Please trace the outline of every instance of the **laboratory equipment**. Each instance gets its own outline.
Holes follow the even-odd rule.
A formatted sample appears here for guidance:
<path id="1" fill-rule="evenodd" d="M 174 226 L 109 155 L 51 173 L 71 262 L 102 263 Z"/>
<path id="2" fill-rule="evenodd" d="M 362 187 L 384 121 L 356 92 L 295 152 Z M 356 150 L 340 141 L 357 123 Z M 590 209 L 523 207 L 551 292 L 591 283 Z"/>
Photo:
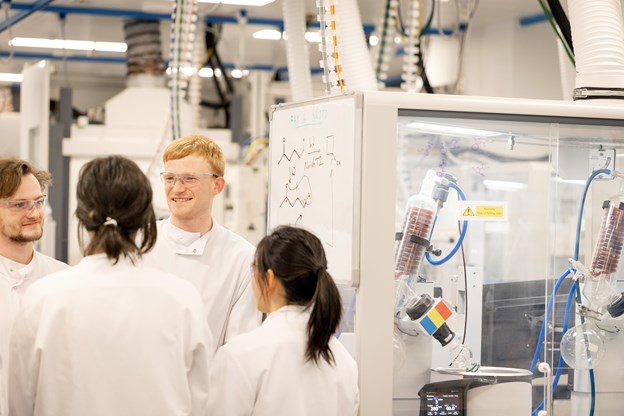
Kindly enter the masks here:
<path id="1" fill-rule="evenodd" d="M 395 279 L 405 275 L 417 275 L 426 250 L 429 250 L 431 245 L 429 239 L 438 210 L 442 207 L 448 196 L 449 178 L 438 176 L 435 171 L 429 170 L 423 180 L 420 192 L 409 199 L 407 203 L 402 231 L 397 234 L 397 242 L 395 260 Z"/>
<path id="2" fill-rule="evenodd" d="M 430 241 L 438 213 L 448 198 L 449 188 L 453 187 L 463 194 L 456 184 L 457 179 L 449 173 L 439 174 L 433 170 L 428 170 L 424 179 L 419 193 L 410 197 L 407 203 L 402 231 L 397 233 L 397 241 L 395 259 L 395 279 L 399 280 L 397 287 L 395 315 L 399 318 L 397 324 L 400 331 L 405 334 L 412 335 L 424 334 L 434 337 L 449 353 L 449 366 L 475 372 L 479 368 L 479 364 L 474 362 L 470 348 L 462 344 L 462 342 L 450 328 L 446 322 L 453 314 L 448 305 L 441 299 L 434 300 L 428 293 L 418 294 L 412 282 L 416 281 L 421 265 L 426 253 L 433 253 L 438 257 L 442 250 L 434 249 Z M 465 233 L 465 225 L 456 247 L 462 243 Z M 434 264 L 442 264 L 451 257 L 455 249 L 442 261 Z"/>
<path id="3" fill-rule="evenodd" d="M 448 353 L 434 337 L 407 335 L 398 329 L 397 307 L 425 293 L 435 300 L 443 299 L 453 313 L 445 322 L 473 353 L 473 360 L 485 367 L 528 369 L 538 341 L 540 324 L 546 319 L 542 358 L 553 370 L 557 369 L 565 295 L 553 298 L 554 313 L 544 314 L 555 276 L 569 267 L 568 260 L 574 250 L 574 233 L 582 187 L 591 172 L 605 167 L 613 169 L 617 154 L 624 148 L 624 107 L 603 103 L 586 104 L 533 100 L 494 99 L 483 97 L 424 95 L 368 91 L 364 93 L 321 98 L 278 107 L 272 115 L 271 140 L 277 154 L 271 165 L 270 193 L 275 202 L 269 213 L 284 200 L 284 181 L 272 179 L 286 161 L 316 150 L 302 146 L 326 141 L 330 136 L 335 143 L 350 142 L 341 154 L 343 172 L 328 167 L 325 182 L 311 188 L 311 202 L 329 208 L 347 200 L 353 222 L 323 215 L 329 212 L 319 209 L 318 217 L 326 221 L 318 229 L 328 247 L 339 247 L 356 293 L 354 322 L 361 397 L 360 416 L 417 414 L 420 407 L 419 389 L 437 380 L 431 369 L 450 365 Z M 452 172 L 466 192 L 467 201 L 451 197 L 423 223 L 435 224 L 434 232 L 425 238 L 438 250 L 448 254 L 458 242 L 462 221 L 470 222 L 462 247 L 448 262 L 435 267 L 419 256 L 427 253 L 423 243 L 417 262 L 398 261 L 396 232 L 405 230 L 407 201 L 419 191 L 429 169 L 439 176 Z M 600 322 L 600 328 L 606 328 L 605 353 L 596 372 L 596 412 L 601 415 L 620 415 L 613 408 L 624 405 L 624 357 L 616 353 L 624 348 L 624 337 L 613 328 L 621 324 Z M 613 193 L 614 181 L 605 175 L 595 180 L 588 198 L 579 260 L 589 262 L 603 216 L 602 202 Z M 589 414 L 589 383 L 586 372 L 563 369 L 562 375 L 573 388 L 571 398 L 554 393 L 554 408 L 571 408 L 564 416 Z M 334 124 L 323 118 L 325 109 L 352 99 L 355 110 Z M 546 389 L 525 383 L 524 405 L 530 410 L 547 394 Z M 293 207 L 305 217 L 313 205 L 298 202 Z M 622 271 L 616 270 L 613 284 L 621 294 Z M 303 176 L 313 171 L 302 163 L 295 174 Z M 290 116 L 317 114 L 318 118 L 277 117 L 282 112 Z M 405 298 L 397 302 L 396 286 L 403 286 Z M 539 372 L 535 374 L 535 385 L 548 385 Z M 286 151 L 282 152 L 283 137 L 288 136 Z M 349 151 L 354 159 L 347 164 L 344 160 Z M 283 219 L 296 224 L 298 215 Z M 350 179 L 345 187 L 337 182 L 346 178 Z M 311 130 L 323 126 L 322 135 Z M 396 265 L 408 265 L 404 273 Z M 405 332 L 419 328 L 403 326 Z M 560 288 L 569 288 L 570 278 Z M 610 159 L 597 154 L 609 152 Z M 333 201 L 320 195 L 334 195 Z"/>
<path id="4" fill-rule="evenodd" d="M 526 416 L 530 414 L 531 386 L 531 373 L 527 370 L 497 367 L 483 367 L 475 372 L 467 372 L 452 368 L 438 368 L 434 370 L 437 374 L 455 377 L 460 377 L 426 384 L 418 393 L 421 399 L 420 408 L 420 416 L 497 416 L 503 414 L 507 416 Z"/>
<path id="5" fill-rule="evenodd" d="M 619 317 L 622 313 L 622 293 L 618 292 L 615 282 L 615 276 L 624 241 L 624 181 L 617 179 L 619 183 L 619 193 L 604 201 L 602 205 L 604 215 L 594 247 L 591 267 L 587 268 L 581 261 L 572 261 L 572 265 L 576 270 L 574 277 L 583 287 L 584 300 L 578 306 L 579 324 L 569 329 L 561 339 L 561 356 L 569 366 L 577 370 L 588 370 L 597 368 L 605 352 L 605 344 L 598 323 L 602 320 Z M 614 177 L 620 176 L 618 172 L 613 172 Z"/>
<path id="6" fill-rule="evenodd" d="M 467 371 L 475 371 L 479 368 L 479 364 L 473 362 L 473 358 L 472 353 L 469 348 L 462 344 L 454 332 L 449 327 L 446 322 L 452 315 L 452 311 L 443 299 L 437 299 L 435 300 L 425 293 L 410 300 L 405 308 L 406 312 L 406 316 L 399 322 L 399 326 L 404 333 L 408 333 L 406 329 L 410 327 L 410 322 L 415 322 L 419 329 L 418 333 L 422 333 L 431 336 L 439 342 L 442 347 L 445 347 L 449 354 L 450 367 L 455 368 L 463 369 Z"/>

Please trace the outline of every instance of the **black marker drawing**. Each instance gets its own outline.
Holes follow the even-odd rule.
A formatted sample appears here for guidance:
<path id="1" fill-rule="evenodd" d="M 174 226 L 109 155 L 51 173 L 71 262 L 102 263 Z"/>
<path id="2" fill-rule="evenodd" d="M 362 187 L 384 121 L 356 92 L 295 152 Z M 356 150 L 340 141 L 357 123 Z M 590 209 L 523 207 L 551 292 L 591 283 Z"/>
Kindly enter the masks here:
<path id="1" fill-rule="evenodd" d="M 283 158 L 286 158 L 289 162 L 293 159 L 294 154 L 295 155 L 299 158 L 301 158 L 303 154 L 305 145 L 305 137 L 303 140 L 302 145 L 302 149 L 299 153 L 297 150 L 293 149 L 289 156 L 286 152 L 286 139 L 287 138 L 283 137 L 283 142 L 282 155 L 278 161 L 278 165 L 280 164 Z"/>
<path id="2" fill-rule="evenodd" d="M 285 196 L 280 204 L 280 208 L 285 203 L 287 203 L 293 208 L 297 203 L 303 208 L 311 204 L 312 200 L 312 192 L 309 178 L 305 174 L 294 187 L 290 187 L 287 183 L 285 186 Z"/>

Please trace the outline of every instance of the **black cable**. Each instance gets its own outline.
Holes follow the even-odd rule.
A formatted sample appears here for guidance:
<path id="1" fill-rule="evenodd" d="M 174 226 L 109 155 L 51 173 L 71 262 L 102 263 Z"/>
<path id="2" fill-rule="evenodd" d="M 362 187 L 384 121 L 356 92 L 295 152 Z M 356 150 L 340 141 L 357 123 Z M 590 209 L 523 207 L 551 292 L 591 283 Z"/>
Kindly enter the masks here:
<path id="1" fill-rule="evenodd" d="M 434 92 L 433 88 L 430 83 L 428 79 L 424 65 L 422 62 L 422 58 L 421 59 L 419 66 L 421 66 L 421 77 L 423 81 L 423 86 L 426 92 L 430 94 L 433 94 Z M 420 53 L 421 57 L 422 57 L 422 53 Z"/>
<path id="2" fill-rule="evenodd" d="M 232 84 L 230 80 L 219 56 L 216 48 L 215 47 L 212 57 L 216 60 L 217 64 L 220 69 L 222 73 L 222 75 L 226 84 L 228 93 L 234 93 L 234 89 Z"/>
<path id="3" fill-rule="evenodd" d="M 199 104 L 203 107 L 214 109 L 224 109 L 229 107 L 229 103 L 213 102 L 206 100 L 201 100 Z"/>
<path id="4" fill-rule="evenodd" d="M 571 34 L 571 29 L 569 20 L 559 0 L 547 0 L 548 5 L 550 9 L 552 15 L 560 30 L 562 35 L 570 50 L 572 54 L 574 53 L 573 44 Z"/>
<path id="5" fill-rule="evenodd" d="M 424 59 L 421 45 L 422 35 L 418 37 L 418 67 L 425 91 L 430 94 L 435 93 L 429 81 L 427 76 L 426 71 L 424 64 Z"/>
<path id="6" fill-rule="evenodd" d="M 463 240 L 460 245 L 464 275 L 465 291 L 465 305 L 464 324 L 462 344 L 463 342 L 465 345 L 468 318 L 468 287 L 467 270 L 464 250 L 463 245 Z M 459 220 L 458 223 L 458 229 L 461 235 L 461 225 Z"/>

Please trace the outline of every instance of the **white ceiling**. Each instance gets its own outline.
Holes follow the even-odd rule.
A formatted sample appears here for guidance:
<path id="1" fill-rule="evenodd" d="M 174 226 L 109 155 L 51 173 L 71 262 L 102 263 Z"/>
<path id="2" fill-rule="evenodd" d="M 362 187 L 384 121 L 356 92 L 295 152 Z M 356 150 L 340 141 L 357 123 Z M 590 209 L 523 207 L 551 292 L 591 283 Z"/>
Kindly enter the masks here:
<path id="1" fill-rule="evenodd" d="M 252 33 L 264 27 L 256 25 L 241 26 L 237 24 L 224 24 L 218 50 L 224 62 L 240 65 L 268 65 L 276 67 L 286 67 L 286 56 L 283 43 L 279 41 L 258 40 L 252 39 Z M 80 40 L 123 41 L 122 18 L 69 14 L 65 21 L 65 38 Z M 477 0 L 477 8 L 473 22 L 474 26 L 506 22 L 541 13 L 540 5 L 534 0 Z M 128 9 L 159 13 L 171 13 L 172 1 L 165 0 L 56 0 L 51 5 L 60 6 L 95 7 L 110 9 Z M 62 38 L 61 21 L 56 13 L 36 12 L 10 28 L 11 36 L 55 38 Z M 104 81 L 108 78 L 120 79 L 126 75 L 124 64 L 70 62 L 66 65 L 69 76 L 76 79 L 96 77 Z M 475 0 L 437 0 L 437 8 L 442 11 L 440 20 L 435 19 L 432 26 L 455 27 L 457 7 L 464 11 L 475 5 Z M 378 27 L 383 16 L 386 0 L 359 0 L 359 4 L 362 23 Z M 272 4 L 261 7 L 247 7 L 248 18 L 282 19 L 282 0 L 277 0 Z M 200 15 L 234 17 L 240 14 L 241 6 L 201 4 Z M 35 60 L 1 58 L 0 63 L 0 72 L 19 72 L 24 64 Z M 161 24 L 161 35 L 165 57 L 167 52 L 170 26 L 168 20 Z M 0 50 L 6 53 L 10 50 L 8 45 L 9 31 L 0 32 Z M 34 53 L 53 53 L 59 57 L 63 52 L 29 48 L 16 48 L 15 51 Z M 316 0 L 303 0 L 308 13 L 314 20 L 316 15 Z M 318 52 L 312 47 L 310 65 L 318 66 Z M 407 15 L 409 1 L 402 0 L 403 16 Z M 430 10 L 430 0 L 421 0 L 426 11 Z M 124 57 L 124 54 L 98 54 L 109 56 Z M 57 60 L 54 66 L 60 69 L 63 64 Z M 68 52 L 68 54 L 84 55 L 84 52 Z M 2 14 L 0 21 L 6 20 Z"/>

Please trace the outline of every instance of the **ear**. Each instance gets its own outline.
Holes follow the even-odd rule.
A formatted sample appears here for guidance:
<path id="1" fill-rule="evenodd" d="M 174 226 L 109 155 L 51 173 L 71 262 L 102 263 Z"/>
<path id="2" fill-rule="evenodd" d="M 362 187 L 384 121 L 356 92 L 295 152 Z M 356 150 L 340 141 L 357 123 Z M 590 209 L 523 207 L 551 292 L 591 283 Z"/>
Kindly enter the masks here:
<path id="1" fill-rule="evenodd" d="M 267 284 L 266 289 L 267 287 L 267 293 L 273 293 L 281 286 L 272 269 L 268 269 L 267 272 L 267 281 L 266 279 Z"/>
<path id="2" fill-rule="evenodd" d="M 223 190 L 225 186 L 225 179 L 222 177 L 218 177 L 220 178 L 216 178 L 215 181 L 213 189 L 213 195 L 217 195 L 221 193 Z"/>

